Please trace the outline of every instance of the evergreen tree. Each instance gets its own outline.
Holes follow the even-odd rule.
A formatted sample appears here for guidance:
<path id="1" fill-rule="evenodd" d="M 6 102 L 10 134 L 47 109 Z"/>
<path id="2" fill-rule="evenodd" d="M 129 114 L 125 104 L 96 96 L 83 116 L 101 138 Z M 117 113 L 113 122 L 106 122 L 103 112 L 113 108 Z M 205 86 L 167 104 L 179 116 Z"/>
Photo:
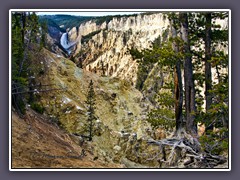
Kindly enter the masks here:
<path id="1" fill-rule="evenodd" d="M 205 16 L 206 21 L 205 30 L 206 34 L 205 39 L 205 90 L 206 108 L 205 106 L 206 112 L 209 110 L 210 110 L 212 103 L 212 96 L 210 92 L 212 88 L 212 73 L 211 68 L 212 70 L 211 63 L 211 23 L 212 25 L 211 20 L 212 20 L 211 13 L 206 13 Z M 206 132 L 209 130 L 213 130 L 213 125 L 212 123 L 206 128 Z"/>
<path id="2" fill-rule="evenodd" d="M 194 134 L 198 133 L 197 132 L 197 128 L 195 120 L 196 109 L 195 98 L 195 89 L 193 76 L 193 72 L 192 59 L 190 50 L 190 46 L 188 30 L 188 14 L 186 13 L 180 13 L 179 15 L 179 19 L 181 26 L 181 31 L 182 39 L 184 43 L 183 50 L 185 58 L 184 59 L 184 76 L 185 96 L 185 101 L 186 121 L 186 129 L 189 133 Z"/>
<path id="3" fill-rule="evenodd" d="M 228 27 L 223 28 L 218 24 L 216 22 L 217 18 L 219 20 L 225 19 L 226 21 L 228 18 L 228 13 L 224 12 L 216 12 L 212 13 L 212 21 L 213 21 L 211 33 L 211 50 L 212 48 L 211 56 L 211 60 L 210 62 L 212 66 L 212 68 L 215 68 L 217 75 L 217 82 L 212 83 L 212 87 L 209 91 L 209 92 L 212 96 L 212 103 L 208 111 L 207 112 L 208 117 L 211 117 L 211 121 L 209 123 L 210 125 L 213 124 L 213 126 L 219 128 L 219 127 L 223 127 L 228 130 L 228 113 L 229 115 L 228 106 L 229 101 L 228 90 L 229 92 L 228 86 L 229 82 L 228 75 L 228 63 L 229 59 L 228 56 L 228 52 L 224 52 L 224 47 L 225 49 L 228 45 Z"/>
<path id="4" fill-rule="evenodd" d="M 33 43 L 39 43 L 40 35 L 40 26 L 38 17 L 35 12 L 31 12 L 33 13 L 29 13 L 27 20 L 28 20 L 27 23 L 27 30 L 30 32 L 28 32 L 30 37 L 30 41 Z"/>
<path id="5" fill-rule="evenodd" d="M 96 107 L 95 106 L 96 99 L 95 98 L 95 94 L 93 86 L 93 81 L 91 80 L 89 84 L 87 96 L 87 100 L 84 102 L 87 104 L 87 108 L 88 120 L 87 118 L 88 123 L 87 127 L 89 134 L 89 141 L 92 141 L 93 134 L 93 130 L 95 119 L 96 121 L 95 111 Z"/>
<path id="6" fill-rule="evenodd" d="M 20 91 L 23 91 L 25 87 L 27 84 L 27 76 L 26 72 L 20 74 L 20 70 L 21 64 L 24 58 L 24 32 L 23 30 L 25 26 L 25 14 L 23 13 L 17 13 L 17 12 L 12 14 L 12 31 L 11 29 L 12 37 L 12 65 L 12 103 L 15 108 L 20 115 L 26 114 L 25 113 L 25 104 L 23 99 L 23 95 L 19 94 L 16 94 Z"/>
<path id="7" fill-rule="evenodd" d="M 39 22 L 38 17 L 35 12 L 12 12 L 12 27 L 11 31 L 12 39 L 12 101 L 13 105 L 20 115 L 25 113 L 25 102 L 28 101 L 29 103 L 33 103 L 34 99 L 33 86 L 37 84 L 33 78 L 37 68 L 36 64 L 37 64 L 36 58 L 39 50 L 36 50 L 36 47 L 40 47 L 41 41 L 40 41 L 43 36 L 46 32 L 39 33 L 41 29 Z M 25 91 L 29 93 L 21 93 Z"/>
<path id="8" fill-rule="evenodd" d="M 204 12 L 202 13 L 189 13 L 189 32 L 191 44 L 194 48 L 191 49 L 194 61 L 193 60 L 194 79 L 196 83 L 196 101 L 198 109 L 196 116 L 198 122 L 204 123 L 205 127 L 206 127 L 205 132 L 210 134 L 214 127 L 220 127 L 219 125 L 227 124 L 226 122 L 222 123 L 220 119 L 227 119 L 228 111 L 226 111 L 228 102 L 228 73 L 225 72 L 228 68 L 228 53 L 224 50 L 228 45 L 228 27 L 222 28 L 218 21 L 224 20 L 226 21 L 228 17 L 228 12 Z M 200 94 L 205 87 L 205 96 Z M 217 79 L 211 76 L 213 75 L 217 75 Z M 214 69 L 216 73 L 212 73 Z M 225 79 L 225 83 L 221 80 Z M 205 100 L 205 108 L 203 105 Z M 223 113 L 215 113 L 217 112 L 225 112 Z M 225 96 L 224 94 L 220 92 L 225 92 Z M 221 100 L 225 99 L 224 102 Z M 201 46 L 204 45 L 204 48 Z M 224 97 L 226 98 L 219 98 Z"/>
<path id="9" fill-rule="evenodd" d="M 48 32 L 47 22 L 45 21 L 41 23 L 41 38 L 40 45 L 40 49 L 44 47 L 46 47 L 46 43 L 47 39 L 46 35 Z"/>
<path id="10" fill-rule="evenodd" d="M 181 58 L 178 56 L 175 63 L 176 64 L 174 68 L 174 83 L 175 109 L 175 115 L 176 127 L 176 131 L 177 131 L 183 127 L 182 107 L 183 103 L 183 92 L 182 81 L 181 62 Z M 174 13 L 172 13 L 171 17 L 168 18 L 171 19 L 171 23 L 172 39 L 173 41 L 172 46 L 173 50 L 177 55 L 179 52 L 179 40 L 177 37 L 177 32 L 178 26 L 177 19 L 178 18 L 174 17 Z"/>

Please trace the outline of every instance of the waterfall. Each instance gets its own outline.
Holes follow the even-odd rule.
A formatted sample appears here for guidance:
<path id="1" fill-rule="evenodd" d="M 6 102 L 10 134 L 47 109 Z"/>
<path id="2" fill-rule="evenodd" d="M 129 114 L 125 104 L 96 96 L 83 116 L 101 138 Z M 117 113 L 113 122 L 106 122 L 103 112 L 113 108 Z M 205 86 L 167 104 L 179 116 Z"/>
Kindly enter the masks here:
<path id="1" fill-rule="evenodd" d="M 69 48 L 68 41 L 68 34 L 67 33 L 63 33 L 61 37 L 60 42 L 63 48 L 67 50 Z"/>
<path id="2" fill-rule="evenodd" d="M 75 42 L 69 42 L 68 39 L 68 33 L 66 32 L 67 33 L 63 33 L 60 39 L 60 42 L 62 46 L 68 53 L 69 55 L 71 52 L 70 48 L 74 45 L 77 43 Z"/>

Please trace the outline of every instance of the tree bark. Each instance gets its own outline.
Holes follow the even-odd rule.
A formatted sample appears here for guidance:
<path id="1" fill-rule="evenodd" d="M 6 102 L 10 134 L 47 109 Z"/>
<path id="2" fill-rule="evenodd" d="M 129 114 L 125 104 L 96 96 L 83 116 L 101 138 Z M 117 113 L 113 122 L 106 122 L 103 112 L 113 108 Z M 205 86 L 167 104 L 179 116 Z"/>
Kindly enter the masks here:
<path id="1" fill-rule="evenodd" d="M 175 105 L 175 113 L 176 127 L 176 131 L 183 127 L 182 111 L 183 97 L 182 81 L 181 70 L 181 64 L 180 59 L 177 59 L 177 61 L 174 70 L 174 87 Z M 171 26 L 173 42 L 173 49 L 177 55 L 179 51 L 179 48 L 175 40 L 174 40 L 177 36 L 176 28 L 174 26 L 175 22 L 176 21 L 172 20 L 172 26 Z"/>
<path id="2" fill-rule="evenodd" d="M 188 35 L 188 17 L 187 13 L 180 13 L 179 17 L 181 25 L 181 33 L 182 39 L 184 43 L 183 47 L 183 51 L 185 55 L 184 64 L 184 75 L 185 95 L 185 101 L 186 121 L 186 130 L 191 134 L 197 134 L 197 127 L 195 121 L 194 123 L 196 110 L 195 103 L 195 92 L 193 74 L 192 62 L 190 50 L 190 45 Z"/>
<path id="3" fill-rule="evenodd" d="M 205 39 L 205 91 L 206 107 L 206 112 L 211 108 L 212 102 L 212 96 L 210 92 L 209 92 L 212 88 L 212 82 L 211 67 L 211 63 L 209 62 L 211 59 L 211 18 L 211 13 L 206 13 L 205 16 L 206 21 L 205 30 L 206 34 Z M 206 132 L 208 130 L 213 130 L 213 125 L 211 122 L 211 125 L 206 128 Z"/>

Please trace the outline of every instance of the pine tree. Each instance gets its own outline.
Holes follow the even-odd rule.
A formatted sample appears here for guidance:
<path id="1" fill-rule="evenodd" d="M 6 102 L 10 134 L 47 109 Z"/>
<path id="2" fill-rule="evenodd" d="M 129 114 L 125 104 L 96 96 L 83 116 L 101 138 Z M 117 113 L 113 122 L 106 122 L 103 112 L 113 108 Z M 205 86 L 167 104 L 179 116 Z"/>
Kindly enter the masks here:
<path id="1" fill-rule="evenodd" d="M 198 133 L 197 132 L 197 128 L 195 120 L 196 109 L 195 98 L 195 89 L 193 75 L 193 70 L 192 59 L 190 50 L 190 46 L 188 30 L 188 14 L 186 13 L 180 13 L 179 18 L 181 25 L 181 29 L 182 39 L 184 43 L 183 52 L 185 53 L 184 64 L 184 76 L 185 96 L 185 101 L 186 121 L 186 129 L 189 133 L 194 134 Z"/>
<path id="2" fill-rule="evenodd" d="M 94 121 L 96 120 L 95 111 L 96 107 L 95 106 L 96 99 L 95 98 L 95 94 L 93 86 L 93 81 L 91 80 L 89 84 L 87 98 L 88 99 L 84 102 L 87 104 L 87 108 L 88 120 L 87 118 L 88 123 L 87 127 L 89 134 L 89 141 L 92 141 L 93 133 Z"/>
<path id="3" fill-rule="evenodd" d="M 17 112 L 21 115 L 25 114 L 25 105 L 22 94 L 16 94 L 20 91 L 23 91 L 24 88 L 27 84 L 27 76 L 26 72 L 20 74 L 20 69 L 22 61 L 24 57 L 24 33 L 23 29 L 25 25 L 24 20 L 25 20 L 24 16 L 25 17 L 24 13 L 17 13 L 17 12 L 12 14 L 12 28 L 11 33 L 12 31 L 12 94 L 12 103 L 15 108 L 16 108 Z"/>
<path id="4" fill-rule="evenodd" d="M 178 57 L 175 63 L 176 63 L 174 70 L 174 86 L 175 104 L 175 113 L 176 127 L 176 131 L 177 131 L 183 127 L 182 107 L 183 103 L 183 92 L 182 81 L 181 62 L 180 57 Z M 176 17 L 172 17 L 171 22 L 171 27 L 173 43 L 172 44 L 173 50 L 177 55 L 179 52 L 179 44 L 177 36 L 177 21 L 176 23 L 177 18 Z M 173 16 L 175 15 L 170 15 Z M 171 18 L 170 16 L 169 18 Z"/>
<path id="5" fill-rule="evenodd" d="M 228 109 L 229 99 L 229 90 L 228 63 L 229 59 L 227 50 L 225 53 L 224 48 L 228 47 L 228 27 L 221 27 L 221 25 L 216 23 L 216 20 L 219 19 L 219 20 L 223 19 L 228 20 L 228 12 L 215 12 L 211 14 L 212 20 L 213 21 L 211 31 L 211 47 L 212 51 L 211 54 L 211 62 L 212 68 L 215 68 L 217 76 L 217 82 L 213 82 L 211 88 L 209 92 L 212 96 L 212 100 L 211 105 L 207 112 L 207 117 L 212 120 L 209 123 L 211 128 L 211 125 L 217 128 L 222 128 L 228 131 L 228 117 L 229 113 Z M 227 138 L 227 133 L 224 133 L 226 136 Z M 221 48 L 218 47 L 221 46 Z"/>
<path id="6" fill-rule="evenodd" d="M 212 89 L 212 80 L 211 61 L 210 63 L 211 59 L 211 22 L 212 18 L 211 17 L 211 13 L 206 13 L 205 15 L 206 21 L 205 30 L 206 34 L 205 41 L 205 89 L 206 109 L 206 113 L 209 109 L 210 110 L 212 103 L 212 96 L 210 92 Z M 211 130 L 213 130 L 213 124 L 211 123 L 206 129 L 206 131 Z"/>
<path id="7" fill-rule="evenodd" d="M 41 23 L 41 38 L 40 45 L 40 49 L 44 47 L 46 47 L 47 36 L 46 35 L 48 32 L 47 22 L 45 21 Z"/>
<path id="8" fill-rule="evenodd" d="M 30 104 L 35 100 L 33 91 L 33 87 L 36 83 L 34 79 L 32 78 L 37 68 L 36 63 L 36 57 L 38 53 L 35 47 L 40 47 L 40 42 L 41 38 L 45 38 L 44 36 L 46 32 L 40 33 L 40 26 L 39 22 L 38 17 L 35 12 L 12 12 L 12 27 L 11 31 L 12 39 L 12 101 L 13 105 L 16 109 L 20 115 L 25 114 L 25 105 L 26 99 Z M 28 94 L 19 92 L 29 91 Z"/>
<path id="9" fill-rule="evenodd" d="M 219 24 L 219 20 L 227 20 L 229 14 L 225 12 L 205 12 L 201 13 L 189 13 L 189 29 L 190 41 L 194 49 L 190 49 L 194 59 L 193 63 L 194 79 L 196 83 L 196 101 L 198 109 L 196 116 L 198 122 L 202 122 L 206 127 L 205 132 L 212 133 L 214 126 L 219 128 L 221 116 L 224 114 L 225 118 L 229 113 L 225 111 L 228 98 L 228 75 L 229 74 L 225 73 L 228 66 L 228 53 L 224 50 L 228 45 L 228 27 L 223 27 Z M 200 94 L 205 87 L 205 96 Z M 217 74 L 217 79 L 213 77 Z M 205 110 L 203 105 L 205 100 Z M 204 43 L 205 47 L 201 47 Z M 223 78 L 227 81 L 223 82 Z M 225 112 L 222 114 L 218 112 Z M 226 97 L 221 99 L 220 97 Z M 223 103 L 223 99 L 225 102 Z M 215 75 L 214 70 L 216 73 Z"/>

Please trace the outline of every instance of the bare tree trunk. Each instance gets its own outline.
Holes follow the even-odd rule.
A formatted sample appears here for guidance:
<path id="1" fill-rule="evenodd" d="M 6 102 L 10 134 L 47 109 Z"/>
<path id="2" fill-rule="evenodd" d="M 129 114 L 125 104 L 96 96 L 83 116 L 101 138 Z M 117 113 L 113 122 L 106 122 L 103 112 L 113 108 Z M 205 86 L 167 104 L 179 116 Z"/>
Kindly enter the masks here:
<path id="1" fill-rule="evenodd" d="M 209 92 L 212 88 L 212 82 L 211 67 L 211 63 L 209 62 L 211 59 L 211 13 L 206 13 L 205 15 L 206 21 L 205 30 L 206 34 L 205 39 L 205 90 L 206 108 L 206 112 L 209 110 L 212 104 L 212 96 L 210 92 Z M 211 125 L 206 128 L 206 132 L 208 130 L 213 130 L 213 123 L 211 123 Z"/>
<path id="2" fill-rule="evenodd" d="M 182 111 L 183 97 L 182 81 L 181 70 L 181 64 L 180 60 L 181 59 L 177 60 L 176 65 L 174 69 L 174 87 L 175 105 L 175 113 L 176 127 L 176 131 L 183 127 Z M 173 49 L 176 53 L 176 55 L 179 51 L 179 48 L 174 39 L 175 38 L 177 37 L 177 33 L 175 28 L 174 25 L 175 23 L 173 19 L 172 22 L 172 26 L 171 26 L 173 42 Z"/>
<path id="3" fill-rule="evenodd" d="M 181 31 L 182 39 L 184 42 L 183 50 L 185 54 L 184 65 L 184 75 L 185 95 L 185 100 L 186 120 L 186 130 L 191 134 L 197 134 L 197 127 L 195 121 L 194 123 L 196 110 L 195 103 L 195 92 L 193 76 L 192 62 L 190 50 L 190 45 L 188 35 L 188 17 L 187 13 L 180 13 L 179 17 L 181 25 Z"/>

